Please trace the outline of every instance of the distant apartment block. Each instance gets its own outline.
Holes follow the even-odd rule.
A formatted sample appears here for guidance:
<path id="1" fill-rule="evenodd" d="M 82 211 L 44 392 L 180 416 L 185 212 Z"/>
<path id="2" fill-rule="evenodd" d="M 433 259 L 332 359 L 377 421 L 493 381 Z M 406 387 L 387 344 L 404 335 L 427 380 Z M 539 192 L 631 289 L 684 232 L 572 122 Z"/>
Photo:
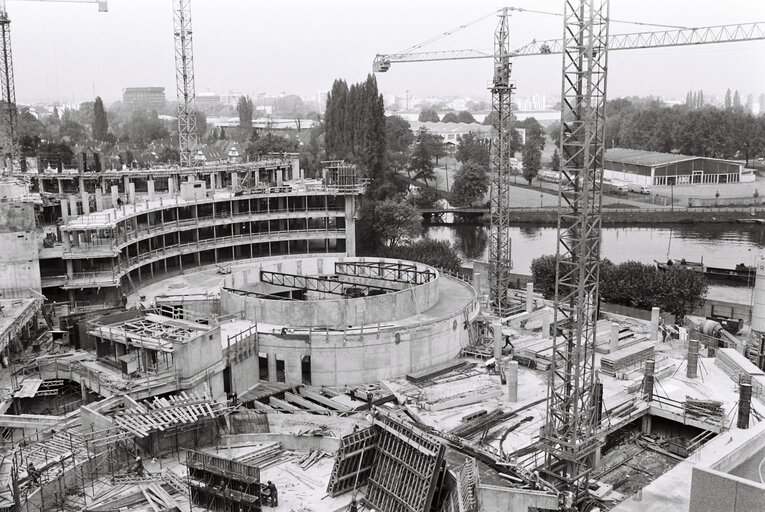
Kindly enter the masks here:
<path id="1" fill-rule="evenodd" d="M 165 92 L 165 87 L 130 87 L 123 89 L 123 104 L 128 107 L 133 108 L 141 108 L 151 110 L 158 110 L 163 109 L 166 103 Z"/>
<path id="2" fill-rule="evenodd" d="M 524 111 L 531 111 L 546 110 L 546 95 L 534 95 L 528 97 L 522 98 L 518 98 L 516 101 L 519 110 Z"/>

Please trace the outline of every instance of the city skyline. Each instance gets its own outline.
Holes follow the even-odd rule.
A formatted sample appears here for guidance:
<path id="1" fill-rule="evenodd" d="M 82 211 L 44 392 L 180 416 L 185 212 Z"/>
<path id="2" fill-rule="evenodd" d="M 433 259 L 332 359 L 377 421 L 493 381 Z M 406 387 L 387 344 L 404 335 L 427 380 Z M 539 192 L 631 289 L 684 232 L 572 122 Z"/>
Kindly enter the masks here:
<path id="1" fill-rule="evenodd" d="M 250 4 L 239 0 L 197 0 L 193 4 L 196 92 L 238 90 L 251 95 L 293 93 L 307 98 L 329 88 L 336 77 L 350 82 L 361 81 L 371 70 L 373 55 L 403 49 L 496 10 L 503 4 L 483 1 L 465 4 L 424 1 L 416 4 L 336 1 L 311 3 L 300 1 Z M 95 5 L 9 2 L 18 99 L 20 103 L 81 101 L 100 95 L 109 103 L 118 100 L 124 87 L 136 86 L 164 86 L 169 101 L 175 98 L 171 4 L 163 8 L 147 0 L 110 0 L 108 13 L 98 13 Z M 765 41 L 721 45 L 614 52 L 609 55 L 609 97 L 648 96 L 683 97 L 688 90 L 703 89 L 708 96 L 720 96 L 729 88 L 757 95 L 765 86 L 765 71 L 749 66 L 765 55 Z M 489 98 L 490 60 L 396 64 L 386 73 L 378 74 L 379 90 L 400 96 L 407 90 L 419 95 Z M 612 1 L 611 18 L 672 25 L 699 26 L 765 20 L 765 6 L 753 1 L 737 2 L 734 6 L 682 0 L 670 4 L 648 1 L 638 6 L 622 1 Z M 559 91 L 560 55 L 516 58 L 513 73 L 519 96 L 546 95 L 551 104 Z M 511 20 L 511 43 L 514 48 L 535 39 L 560 38 L 560 17 L 515 12 Z M 430 49 L 491 48 L 495 17 L 490 15 L 483 20 L 426 48 Z M 518 7 L 557 12 L 561 9 L 560 1 L 515 1 Z M 653 29 L 613 21 L 611 34 Z"/>

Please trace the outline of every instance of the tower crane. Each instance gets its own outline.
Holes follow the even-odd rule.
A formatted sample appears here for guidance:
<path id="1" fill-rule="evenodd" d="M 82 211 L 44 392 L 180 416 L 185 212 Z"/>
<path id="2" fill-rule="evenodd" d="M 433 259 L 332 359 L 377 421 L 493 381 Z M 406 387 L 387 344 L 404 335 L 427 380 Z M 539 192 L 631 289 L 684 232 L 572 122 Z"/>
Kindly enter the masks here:
<path id="1" fill-rule="evenodd" d="M 197 145 L 196 116 L 194 109 L 195 94 L 191 14 L 190 0 L 173 0 L 176 83 L 178 106 L 179 143 L 180 163 L 182 167 L 190 167 L 193 163 L 193 151 Z"/>
<path id="2" fill-rule="evenodd" d="M 602 391 L 594 369 L 599 283 L 603 159 L 605 150 L 605 112 L 608 52 L 614 50 L 681 46 L 765 39 L 765 22 L 609 35 L 609 0 L 564 0 L 562 40 L 534 41 L 510 53 L 508 45 L 507 8 L 500 10 L 500 22 L 495 32 L 494 53 L 469 50 L 438 52 L 406 52 L 376 56 L 373 67 L 376 72 L 387 72 L 392 62 L 413 62 L 483 58 L 494 58 L 494 80 L 492 86 L 493 133 L 491 167 L 492 181 L 492 246 L 507 249 L 507 256 L 500 250 L 490 250 L 491 286 L 505 286 L 501 279 L 505 268 L 510 270 L 509 241 L 499 240 L 507 234 L 510 195 L 505 189 L 508 162 L 502 162 L 503 146 L 510 137 L 509 111 L 505 108 L 506 94 L 510 94 L 510 58 L 532 55 L 563 54 L 561 113 L 561 177 L 559 189 L 558 236 L 556 256 L 556 282 L 553 354 L 548 380 L 546 424 L 540 436 L 546 457 L 541 471 L 546 480 L 554 483 L 561 497 L 560 510 L 573 511 L 585 508 L 590 474 L 599 444 L 598 436 Z M 506 288 L 491 289 L 495 311 L 500 311 Z"/>
<path id="3" fill-rule="evenodd" d="M 12 49 L 10 31 L 10 19 L 6 6 L 6 0 L 0 0 L 0 90 L 1 88 L 0 99 L 3 103 L 3 119 L 5 131 L 4 144 L 4 156 L 7 160 L 9 170 L 13 170 L 14 161 L 19 156 L 18 145 L 18 122 L 12 54 Z M 107 0 L 24 0 L 29 1 L 62 2 L 67 3 L 93 3 L 98 4 L 99 12 L 108 12 L 108 5 Z"/>

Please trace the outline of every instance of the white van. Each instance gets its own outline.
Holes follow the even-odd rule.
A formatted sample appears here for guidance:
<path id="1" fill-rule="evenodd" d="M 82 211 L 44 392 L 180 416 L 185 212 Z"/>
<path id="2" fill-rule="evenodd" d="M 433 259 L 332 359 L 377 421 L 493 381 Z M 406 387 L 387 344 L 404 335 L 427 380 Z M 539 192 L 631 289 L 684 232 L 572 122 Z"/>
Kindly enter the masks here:
<path id="1" fill-rule="evenodd" d="M 648 195 L 651 191 L 650 187 L 651 186 L 632 183 L 630 184 L 629 185 L 629 191 L 640 194 Z"/>

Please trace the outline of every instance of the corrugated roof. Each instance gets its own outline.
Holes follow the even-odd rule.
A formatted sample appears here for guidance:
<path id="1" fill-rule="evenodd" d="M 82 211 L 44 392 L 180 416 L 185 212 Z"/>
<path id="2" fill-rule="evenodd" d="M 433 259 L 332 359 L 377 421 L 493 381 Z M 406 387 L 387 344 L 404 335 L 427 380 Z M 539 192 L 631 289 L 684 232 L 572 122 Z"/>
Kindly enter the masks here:
<path id="1" fill-rule="evenodd" d="M 684 161 L 702 159 L 735 164 L 741 163 L 729 160 L 704 157 L 639 150 L 622 148 L 612 148 L 606 150 L 604 160 L 607 161 L 629 164 L 641 165 L 651 167 L 678 163 Z"/>
<path id="2" fill-rule="evenodd" d="M 457 133 L 459 134 L 471 132 L 480 133 L 487 133 L 493 128 L 489 125 L 484 125 L 476 123 L 460 123 L 426 122 L 412 121 L 410 124 L 412 130 L 416 132 L 422 127 L 426 128 L 429 132 L 441 134 L 446 133 Z"/>

